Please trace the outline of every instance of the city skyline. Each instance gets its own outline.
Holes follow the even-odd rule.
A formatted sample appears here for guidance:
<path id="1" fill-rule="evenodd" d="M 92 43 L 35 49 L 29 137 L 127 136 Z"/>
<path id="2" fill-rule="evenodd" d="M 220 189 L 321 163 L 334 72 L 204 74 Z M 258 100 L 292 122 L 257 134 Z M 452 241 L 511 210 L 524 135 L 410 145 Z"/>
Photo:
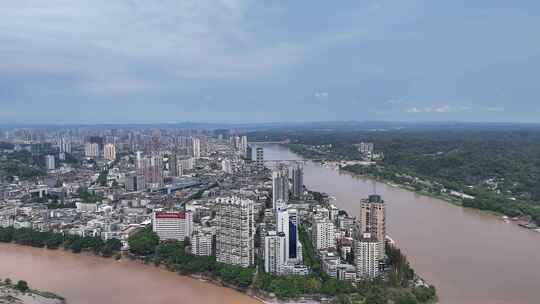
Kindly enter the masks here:
<path id="1" fill-rule="evenodd" d="M 100 1 L 66 3 L 62 1 L 26 2 L 7 0 L 0 5 L 0 53 L 4 59 L 0 64 L 0 119 L 3 123 L 72 124 L 137 123 L 175 123 L 181 121 L 234 122 L 376 121 L 406 121 L 539 122 L 540 104 L 534 100 L 539 96 L 534 80 L 540 61 L 537 38 L 539 30 L 537 12 L 540 5 L 534 1 L 521 1 L 518 5 L 503 1 L 441 2 L 414 0 L 398 1 L 346 1 L 313 4 L 242 1 L 165 1 L 158 4 L 139 1 Z"/>

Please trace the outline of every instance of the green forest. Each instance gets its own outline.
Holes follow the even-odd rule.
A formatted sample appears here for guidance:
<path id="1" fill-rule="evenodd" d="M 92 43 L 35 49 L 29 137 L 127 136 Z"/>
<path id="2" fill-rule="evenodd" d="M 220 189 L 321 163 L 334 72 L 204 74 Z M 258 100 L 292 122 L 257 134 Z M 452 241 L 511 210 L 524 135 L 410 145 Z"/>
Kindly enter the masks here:
<path id="1" fill-rule="evenodd" d="M 69 250 L 74 253 L 79 253 L 83 251 L 90 251 L 96 254 L 106 257 L 112 256 L 120 251 L 121 247 L 121 242 L 117 239 L 111 239 L 104 241 L 99 237 L 93 237 L 89 236 L 83 237 L 76 235 L 65 235 L 61 233 L 37 231 L 29 228 L 18 228 L 8 227 L 4 228 L 0 227 L 0 242 L 10 243 L 41 248 L 55 249 L 62 248 Z"/>

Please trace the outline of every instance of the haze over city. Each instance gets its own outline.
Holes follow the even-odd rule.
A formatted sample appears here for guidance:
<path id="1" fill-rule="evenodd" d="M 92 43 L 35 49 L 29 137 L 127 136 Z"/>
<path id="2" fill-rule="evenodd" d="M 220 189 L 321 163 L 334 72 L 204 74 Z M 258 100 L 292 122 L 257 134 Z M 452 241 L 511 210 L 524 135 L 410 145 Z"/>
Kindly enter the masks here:
<path id="1" fill-rule="evenodd" d="M 539 122 L 540 105 L 538 101 L 537 72 L 540 67 L 538 1 L 427 1 L 413 0 L 391 1 L 245 1 L 241 0 L 205 1 L 26 1 L 4 0 L 0 6 L 0 121 L 4 123 L 155 123 L 188 121 L 211 122 L 267 122 L 365 120 L 392 121 L 446 121 Z"/>

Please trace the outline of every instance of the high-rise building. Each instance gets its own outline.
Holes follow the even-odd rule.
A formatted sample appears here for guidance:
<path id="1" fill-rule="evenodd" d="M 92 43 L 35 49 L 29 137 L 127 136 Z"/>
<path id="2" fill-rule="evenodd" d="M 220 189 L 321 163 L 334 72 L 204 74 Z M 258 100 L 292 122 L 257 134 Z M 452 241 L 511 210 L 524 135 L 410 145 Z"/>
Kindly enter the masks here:
<path id="1" fill-rule="evenodd" d="M 103 148 L 104 155 L 104 159 L 111 161 L 117 160 L 116 159 L 116 148 L 114 144 L 110 143 L 104 145 L 104 150 Z"/>
<path id="2" fill-rule="evenodd" d="M 202 231 L 198 231 L 192 235 L 191 242 L 191 254 L 199 256 L 211 256 L 213 253 L 213 235 L 209 232 Z"/>
<path id="3" fill-rule="evenodd" d="M 59 148 L 60 146 L 60 153 L 71 153 L 71 140 L 68 138 L 62 136 L 60 139 Z"/>
<path id="4" fill-rule="evenodd" d="M 380 244 L 379 259 L 384 259 L 384 254 L 386 231 L 386 224 L 385 226 L 386 216 L 385 204 L 380 195 L 371 195 L 366 199 L 361 200 L 360 213 L 358 221 L 359 225 L 358 237 L 363 235 L 365 233 L 369 233 L 371 237 L 377 239 Z"/>
<path id="5" fill-rule="evenodd" d="M 161 156 L 157 155 L 150 157 L 150 175 L 145 179 L 147 179 L 147 183 L 149 182 L 153 184 L 156 184 L 161 185 L 163 182 L 163 165 Z"/>
<path id="6" fill-rule="evenodd" d="M 193 170 L 195 166 L 196 160 L 195 158 L 191 157 L 189 158 L 183 159 L 179 161 L 180 166 L 182 171 L 187 170 Z M 178 174 L 181 175 L 183 174 Z"/>
<path id="7" fill-rule="evenodd" d="M 278 208 L 280 204 L 286 204 L 289 199 L 289 191 L 288 170 L 285 166 L 277 169 L 272 172 L 272 199 L 274 212 Z"/>
<path id="8" fill-rule="evenodd" d="M 104 143 L 103 137 L 99 136 L 91 136 L 88 138 L 88 142 L 90 143 L 94 143 L 98 144 L 98 146 L 100 149 L 103 145 L 103 141 Z"/>
<path id="9" fill-rule="evenodd" d="M 204 157 L 208 156 L 208 138 L 205 136 L 201 136 L 200 139 L 200 153 L 202 157 Z"/>
<path id="10" fill-rule="evenodd" d="M 243 157 L 247 157 L 248 143 L 248 141 L 247 136 L 243 136 L 241 137 L 240 146 L 240 152 Z"/>
<path id="11" fill-rule="evenodd" d="M 45 157 L 45 161 L 47 170 L 54 170 L 55 168 L 55 159 L 54 155 L 46 155 Z"/>
<path id="12" fill-rule="evenodd" d="M 175 154 L 177 153 L 172 153 L 169 157 L 168 162 L 169 176 L 174 177 L 181 176 L 181 175 L 178 169 L 178 156 Z"/>
<path id="13" fill-rule="evenodd" d="M 85 156 L 89 158 L 98 158 L 99 154 L 99 144 L 97 143 L 86 143 L 85 146 Z"/>
<path id="14" fill-rule="evenodd" d="M 193 156 L 197 159 L 201 158 L 201 140 L 198 138 L 193 138 L 193 144 L 192 142 L 193 150 Z"/>
<path id="15" fill-rule="evenodd" d="M 257 147 L 256 150 L 256 164 L 259 169 L 263 169 L 264 167 L 264 149 L 261 147 Z"/>
<path id="16" fill-rule="evenodd" d="M 143 165 L 143 158 L 142 151 L 137 151 L 136 154 L 136 168 L 139 169 L 137 170 L 142 169 Z"/>
<path id="17" fill-rule="evenodd" d="M 303 167 L 299 164 L 298 164 L 292 168 L 292 194 L 294 198 L 298 199 L 302 198 L 304 189 L 303 188 Z"/>
<path id="18" fill-rule="evenodd" d="M 177 142 L 180 147 L 182 147 L 187 148 L 192 146 L 192 139 L 188 136 L 180 136 L 178 137 L 177 138 Z"/>
<path id="19" fill-rule="evenodd" d="M 357 280 L 369 280 L 377 278 L 380 273 L 379 267 L 382 248 L 380 242 L 369 233 L 363 233 L 358 239 L 354 241 L 354 262 L 356 269 L 356 276 Z"/>
<path id="20" fill-rule="evenodd" d="M 125 187 L 126 191 L 136 191 L 137 189 L 136 179 L 137 175 L 133 173 L 127 173 L 125 177 Z"/>
<path id="21" fill-rule="evenodd" d="M 292 208 L 285 208 L 278 208 L 276 215 L 276 222 L 277 232 L 282 232 L 285 236 L 285 261 L 291 260 L 295 262 L 302 260 L 302 249 L 301 244 L 298 237 L 298 223 L 299 219 L 297 210 Z"/>
<path id="22" fill-rule="evenodd" d="M 162 241 L 167 240 L 171 240 L 184 241 L 186 237 L 190 238 L 193 228 L 193 220 L 192 213 L 188 211 L 189 212 L 154 212 L 152 222 L 153 230 L 158 236 Z"/>
<path id="23" fill-rule="evenodd" d="M 241 137 L 237 136 L 235 136 L 234 139 L 234 147 L 236 150 L 240 150 L 241 142 Z"/>
<path id="24" fill-rule="evenodd" d="M 232 174 L 233 173 L 231 161 L 229 159 L 226 159 L 222 160 L 222 171 L 228 174 Z"/>
<path id="25" fill-rule="evenodd" d="M 125 187 L 127 191 L 141 191 L 146 189 L 146 184 L 144 175 L 138 175 L 134 172 L 126 174 L 125 181 Z"/>
<path id="26" fill-rule="evenodd" d="M 268 231 L 264 239 L 264 254 L 265 272 L 277 275 L 282 267 L 286 262 L 286 237 L 285 233 L 281 232 L 272 231 Z"/>
<path id="27" fill-rule="evenodd" d="M 217 213 L 216 257 L 218 262 L 244 267 L 248 267 L 254 264 L 254 237 L 255 233 L 254 218 L 254 204 L 252 200 L 235 197 L 223 197 L 215 199 L 218 208 Z"/>
<path id="28" fill-rule="evenodd" d="M 253 156 L 252 154 L 253 152 L 252 147 L 248 145 L 247 149 L 246 150 L 246 157 L 245 157 L 247 160 L 251 161 L 253 160 Z"/>
<path id="29" fill-rule="evenodd" d="M 137 175 L 143 175 L 145 179 L 145 183 L 152 187 L 159 187 L 163 182 L 163 167 L 162 156 L 156 155 L 149 157 L 143 157 L 138 154 L 137 157 Z"/>
<path id="30" fill-rule="evenodd" d="M 336 244 L 334 223 L 327 218 L 316 218 L 312 226 L 312 232 L 313 244 L 316 250 L 323 250 L 332 248 L 336 248 Z"/>

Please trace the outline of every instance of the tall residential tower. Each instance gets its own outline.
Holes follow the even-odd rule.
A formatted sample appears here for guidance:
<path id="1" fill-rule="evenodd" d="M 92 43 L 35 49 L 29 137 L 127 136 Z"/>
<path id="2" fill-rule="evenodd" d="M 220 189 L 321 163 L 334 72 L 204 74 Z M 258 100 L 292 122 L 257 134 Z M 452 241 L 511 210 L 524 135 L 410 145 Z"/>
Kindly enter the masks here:
<path id="1" fill-rule="evenodd" d="M 380 195 L 371 195 L 366 199 L 361 200 L 358 237 L 362 236 L 366 233 L 370 233 L 370 238 L 374 238 L 380 243 L 379 257 L 382 261 L 384 257 L 384 248 L 386 232 L 386 227 L 385 223 L 386 219 L 386 210 L 385 204 Z"/>
<path id="2" fill-rule="evenodd" d="M 244 267 L 248 267 L 254 264 L 254 237 L 255 233 L 254 218 L 254 201 L 247 199 L 243 199 L 236 197 L 223 197 L 215 199 L 218 207 L 217 217 L 216 253 L 217 261 L 222 263 Z"/>
<path id="3" fill-rule="evenodd" d="M 302 198 L 303 194 L 303 168 L 301 164 L 296 164 L 292 169 L 292 195 L 295 199 L 299 199 Z"/>

